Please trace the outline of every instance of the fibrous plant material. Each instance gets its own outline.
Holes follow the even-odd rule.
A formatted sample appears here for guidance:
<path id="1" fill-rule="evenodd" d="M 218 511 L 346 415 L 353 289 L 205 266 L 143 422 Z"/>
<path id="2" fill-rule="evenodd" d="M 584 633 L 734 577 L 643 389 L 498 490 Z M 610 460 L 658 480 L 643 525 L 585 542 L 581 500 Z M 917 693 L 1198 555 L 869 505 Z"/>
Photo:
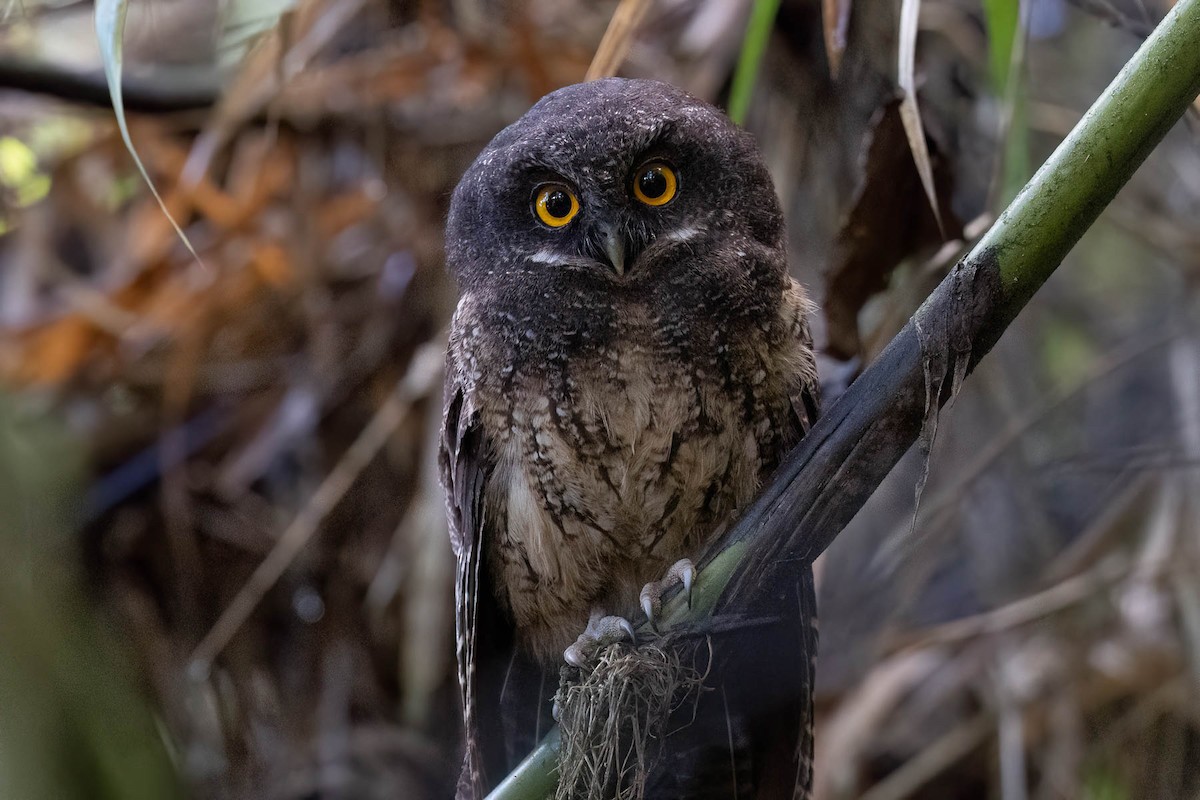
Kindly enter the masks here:
<path id="1" fill-rule="evenodd" d="M 645 793 L 647 777 L 668 730 L 668 723 L 673 712 L 698 695 L 705 676 L 680 654 L 695 648 L 682 648 L 661 640 L 637 647 L 619 642 L 601 649 L 581 670 L 563 667 L 564 678 L 555 699 L 562 736 L 561 775 L 556 794 L 557 800 L 641 800 Z"/>
<path id="2" fill-rule="evenodd" d="M 945 280 L 950 291 L 939 292 L 913 316 L 912 325 L 920 342 L 925 386 L 924 411 L 918 446 L 924 461 L 916 481 L 914 510 L 909 535 L 915 533 L 922 495 L 928 478 L 931 454 L 936 437 L 939 413 L 943 403 L 949 403 L 957 396 L 973 363 L 974 344 L 981 340 L 981 332 L 1001 297 L 998 269 L 993 252 L 983 250 L 975 260 L 965 259 L 954 267 Z"/>

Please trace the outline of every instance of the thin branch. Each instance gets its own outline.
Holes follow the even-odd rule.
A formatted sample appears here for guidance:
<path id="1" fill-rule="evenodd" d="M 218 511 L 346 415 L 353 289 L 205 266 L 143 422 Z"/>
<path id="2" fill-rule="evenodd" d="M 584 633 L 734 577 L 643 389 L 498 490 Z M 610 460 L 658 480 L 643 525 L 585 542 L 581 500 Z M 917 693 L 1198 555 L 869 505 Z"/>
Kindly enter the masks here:
<path id="1" fill-rule="evenodd" d="M 442 346 L 428 343 L 414 354 L 409 370 L 281 536 L 268 554 L 225 609 L 192 654 L 189 669 L 194 678 L 206 675 L 213 661 L 318 530 L 320 523 L 337 505 L 365 467 L 372 461 L 405 417 L 414 401 L 428 394 L 441 384 Z"/>
<path id="2" fill-rule="evenodd" d="M 0 58 L 0 90 L 12 90 L 40 94 L 66 101 L 111 110 L 112 100 L 103 71 L 81 72 L 45 62 L 25 59 Z M 190 77 L 171 73 L 153 78 L 127 75 L 121 80 L 126 110 L 140 113 L 167 113 L 208 108 L 216 102 L 221 86 L 217 73 L 207 71 Z"/>
<path id="3" fill-rule="evenodd" d="M 909 797 L 957 762 L 963 759 L 982 744 L 995 727 L 995 721 L 990 713 L 984 712 L 972 719 L 960 724 L 943 735 L 916 757 L 909 761 L 861 795 L 861 800 L 902 800 Z"/>
<path id="4" fill-rule="evenodd" d="M 1126 14 L 1107 0 L 1069 0 L 1070 4 L 1084 12 L 1093 16 L 1112 27 L 1126 32 L 1140 39 L 1146 38 L 1154 30 L 1153 22 L 1136 20 Z"/>
<path id="5" fill-rule="evenodd" d="M 588 81 L 615 75 L 626 58 L 638 28 L 650 5 L 649 0 L 622 0 L 613 15 L 585 76 Z"/>

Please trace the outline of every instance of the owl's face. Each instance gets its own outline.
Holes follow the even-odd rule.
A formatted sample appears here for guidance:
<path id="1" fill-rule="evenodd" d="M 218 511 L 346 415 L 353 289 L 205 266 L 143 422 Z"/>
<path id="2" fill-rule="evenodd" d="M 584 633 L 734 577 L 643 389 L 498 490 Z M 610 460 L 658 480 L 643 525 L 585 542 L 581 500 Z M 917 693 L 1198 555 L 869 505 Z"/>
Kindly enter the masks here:
<path id="1" fill-rule="evenodd" d="M 570 86 L 547 95 L 515 123 L 498 134 L 467 171 L 454 194 L 446 231 L 449 266 L 463 289 L 500 282 L 537 282 L 539 277 L 567 278 L 605 286 L 634 285 L 655 279 L 656 267 L 680 251 L 703 254 L 707 243 L 751 241 L 776 249 L 782 236 L 782 217 L 772 183 L 752 140 L 717 109 L 665 83 L 641 80 L 608 79 Z M 694 259 L 695 268 L 702 268 L 705 259 Z"/>

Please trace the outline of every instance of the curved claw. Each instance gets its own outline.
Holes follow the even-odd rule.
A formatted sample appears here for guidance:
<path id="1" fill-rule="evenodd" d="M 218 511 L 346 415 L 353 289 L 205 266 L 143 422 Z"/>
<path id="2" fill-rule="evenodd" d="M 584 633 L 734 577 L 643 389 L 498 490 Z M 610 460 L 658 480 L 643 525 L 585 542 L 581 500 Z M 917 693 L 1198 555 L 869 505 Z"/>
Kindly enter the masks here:
<path id="1" fill-rule="evenodd" d="M 677 572 L 687 597 L 687 603 L 690 610 L 692 601 L 692 588 L 696 572 L 695 568 L 690 559 L 681 559 L 672 566 L 668 573 L 669 575 Z"/>
<path id="2" fill-rule="evenodd" d="M 585 656 L 581 642 L 577 640 L 576 642 L 569 646 L 564 650 L 563 657 L 565 662 L 570 665 L 577 668 L 582 668 L 585 661 Z"/>
<path id="3" fill-rule="evenodd" d="M 623 617 L 609 618 L 611 619 L 615 619 L 618 628 L 626 634 L 630 642 L 635 645 L 637 644 L 636 633 L 631 623 Z"/>
<path id="4" fill-rule="evenodd" d="M 602 616 L 598 613 L 593 613 L 584 631 L 575 642 L 564 650 L 563 659 L 572 666 L 579 668 L 583 667 L 589 654 L 599 647 L 626 640 L 636 645 L 638 641 L 632 624 L 622 616 Z"/>
<path id="5" fill-rule="evenodd" d="M 688 606 L 690 609 L 692 598 L 692 589 L 696 572 L 694 565 L 691 560 L 684 558 L 674 563 L 669 569 L 661 581 L 647 583 L 643 588 L 640 594 L 640 604 L 652 627 L 655 627 L 656 618 L 661 610 L 661 598 L 664 593 L 675 585 L 682 584 L 686 593 Z"/>
<path id="6" fill-rule="evenodd" d="M 655 620 L 661 608 L 661 603 L 659 597 L 652 590 L 653 584 L 647 584 L 642 590 L 640 594 L 640 604 L 651 626 L 655 625 Z"/>

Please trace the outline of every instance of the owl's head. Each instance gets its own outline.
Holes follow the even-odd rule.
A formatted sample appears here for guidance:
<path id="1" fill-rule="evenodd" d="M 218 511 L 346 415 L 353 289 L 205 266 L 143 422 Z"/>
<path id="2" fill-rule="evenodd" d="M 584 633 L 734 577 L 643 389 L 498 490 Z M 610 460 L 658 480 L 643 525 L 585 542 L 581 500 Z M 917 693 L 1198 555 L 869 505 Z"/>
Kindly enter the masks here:
<path id="1" fill-rule="evenodd" d="M 463 288 L 516 273 L 566 274 L 611 283 L 636 282 L 675 250 L 697 252 L 703 241 L 754 241 L 775 249 L 782 238 L 782 216 L 773 185 L 752 138 L 714 107 L 670 85 L 655 81 L 612 78 L 569 86 L 549 94 L 492 140 L 465 174 L 453 195 L 446 234 L 449 267 Z"/>

